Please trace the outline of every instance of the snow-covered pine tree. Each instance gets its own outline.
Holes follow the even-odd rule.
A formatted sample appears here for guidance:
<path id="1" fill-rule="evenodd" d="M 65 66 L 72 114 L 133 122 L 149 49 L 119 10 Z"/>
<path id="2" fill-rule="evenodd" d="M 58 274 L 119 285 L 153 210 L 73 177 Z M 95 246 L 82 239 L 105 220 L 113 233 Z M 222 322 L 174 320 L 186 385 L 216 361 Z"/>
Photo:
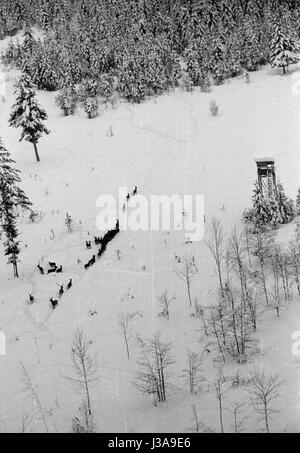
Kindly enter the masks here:
<path id="1" fill-rule="evenodd" d="M 100 76 L 98 82 L 98 92 L 101 96 L 105 98 L 106 102 L 108 102 L 113 93 L 113 79 L 111 75 L 106 73 L 101 75 Z"/>
<path id="2" fill-rule="evenodd" d="M 37 144 L 43 133 L 49 134 L 50 132 L 43 123 L 48 117 L 46 112 L 38 103 L 36 96 L 35 88 L 30 78 L 27 74 L 22 74 L 15 86 L 16 102 L 13 106 L 9 121 L 9 125 L 17 128 L 22 127 L 22 133 L 19 141 L 25 140 L 33 144 L 34 149 L 37 162 L 40 161 Z"/>
<path id="3" fill-rule="evenodd" d="M 56 98 L 56 103 L 60 109 L 64 112 L 65 116 L 67 116 L 73 114 L 76 108 L 77 98 L 75 87 L 71 81 L 67 80 L 65 85 L 61 91 L 59 93 Z"/>
<path id="4" fill-rule="evenodd" d="M 59 70 L 55 64 L 55 57 L 52 56 L 49 49 L 45 49 L 41 43 L 39 42 L 34 51 L 30 59 L 26 64 L 26 67 L 23 66 L 23 72 L 28 74 L 31 78 L 33 83 L 41 90 L 45 89 L 49 91 L 54 91 L 59 88 L 60 84 L 60 77 L 61 75 Z"/>
<path id="5" fill-rule="evenodd" d="M 18 269 L 18 257 L 20 253 L 20 248 L 18 238 L 19 235 L 16 224 L 16 219 L 17 215 L 12 208 L 11 202 L 7 199 L 4 204 L 3 209 L 5 213 L 2 223 L 2 228 L 6 236 L 6 239 L 4 243 L 4 250 L 5 256 L 8 256 L 8 264 L 13 264 L 14 277 L 19 278 Z"/>
<path id="6" fill-rule="evenodd" d="M 99 108 L 97 97 L 89 97 L 85 100 L 84 105 L 84 109 L 87 114 L 89 119 L 95 118 L 98 114 Z"/>
<path id="7" fill-rule="evenodd" d="M 298 190 L 296 198 L 296 203 L 297 215 L 299 215 L 300 213 L 300 188 L 298 188 Z"/>
<path id="8" fill-rule="evenodd" d="M 189 48 L 186 53 L 186 59 L 187 59 L 186 63 L 186 67 L 189 77 L 193 83 L 194 86 L 200 86 L 201 80 L 201 68 L 199 63 L 198 56 L 197 52 L 193 49 Z"/>
<path id="9" fill-rule="evenodd" d="M 272 36 L 273 36 L 270 47 L 270 61 L 273 68 L 278 67 L 283 69 L 283 73 L 286 74 L 288 66 L 291 64 L 297 63 L 299 61 L 299 57 L 298 53 L 300 49 L 299 45 L 294 38 L 285 34 L 279 24 L 274 24 L 272 32 Z"/>
<path id="10" fill-rule="evenodd" d="M 281 214 L 277 200 L 273 197 L 272 197 L 268 199 L 269 217 L 269 221 L 270 225 L 274 228 L 276 228 L 278 225 L 283 223 L 283 218 Z"/>
<path id="11" fill-rule="evenodd" d="M 26 27 L 24 34 L 24 39 L 22 47 L 22 50 L 26 57 L 31 56 L 33 52 L 34 47 L 36 46 L 36 42 L 29 27 Z"/>
<path id="12" fill-rule="evenodd" d="M 253 222 L 258 228 L 262 228 L 268 225 L 270 221 L 270 216 L 268 203 L 267 203 L 265 198 L 259 186 L 258 182 L 256 182 L 255 185 L 254 193 L 253 198 Z"/>
<path id="13" fill-rule="evenodd" d="M 19 185 L 21 181 L 18 170 L 14 168 L 14 162 L 0 137 L 0 220 L 2 229 L 6 237 L 4 244 L 4 251 L 6 256 L 8 256 L 8 264 L 13 264 L 14 276 L 18 278 L 18 257 L 20 250 L 18 238 L 17 221 L 17 208 L 30 209 L 31 203 Z"/>
<path id="14" fill-rule="evenodd" d="M 224 82 L 226 70 L 222 46 L 220 42 L 216 39 L 213 44 L 212 46 L 212 50 L 210 66 L 212 77 L 216 85 L 220 85 Z"/>
<path id="15" fill-rule="evenodd" d="M 284 189 L 281 183 L 277 183 L 277 193 L 276 200 L 278 204 L 278 206 L 282 219 L 283 223 L 288 223 L 286 222 L 292 221 L 291 220 L 293 216 L 293 212 L 290 201 L 286 195 L 285 194 Z"/>

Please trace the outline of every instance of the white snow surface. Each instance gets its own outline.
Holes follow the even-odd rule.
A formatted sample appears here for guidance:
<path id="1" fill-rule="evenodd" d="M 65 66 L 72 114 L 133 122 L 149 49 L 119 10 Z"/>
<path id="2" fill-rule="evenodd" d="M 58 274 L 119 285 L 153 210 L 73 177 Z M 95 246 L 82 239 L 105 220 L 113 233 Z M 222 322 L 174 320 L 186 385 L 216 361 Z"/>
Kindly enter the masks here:
<path id="1" fill-rule="evenodd" d="M 275 158 L 278 175 L 288 195 L 294 198 L 299 184 L 300 164 L 300 98 L 293 94 L 292 87 L 295 82 L 291 74 L 284 77 L 279 72 L 266 68 L 251 75 L 250 85 L 241 77 L 214 88 L 210 94 L 177 90 L 136 106 L 120 101 L 115 109 L 103 107 L 99 117 L 90 121 L 80 107 L 72 117 L 63 117 L 55 103 L 55 93 L 38 92 L 39 101 L 48 112 L 47 126 L 52 132 L 38 143 L 42 162 L 36 164 L 31 144 L 19 141 L 20 131 L 9 127 L 7 122 L 14 99 L 13 84 L 17 72 L 7 71 L 6 103 L 0 101 L 0 134 L 22 173 L 23 187 L 33 203 L 34 209 L 44 213 L 42 220 L 33 224 L 23 217 L 19 226 L 23 248 L 20 258 L 20 280 L 12 279 L 12 268 L 6 265 L 6 259 L 0 253 L 0 328 L 7 338 L 7 355 L 0 357 L 0 432 L 21 431 L 23 415 L 32 414 L 33 404 L 23 390 L 20 369 L 21 361 L 36 382 L 51 433 L 71 431 L 71 420 L 77 413 L 82 397 L 65 377 L 72 375 L 71 358 L 72 333 L 77 326 L 82 327 L 92 342 L 92 350 L 99 364 L 99 381 L 91 390 L 97 428 L 99 432 L 186 432 L 192 424 L 192 404 L 196 405 L 200 418 L 218 432 L 218 403 L 213 391 L 191 396 L 181 376 L 188 349 L 200 353 L 204 347 L 200 323 L 191 314 L 184 285 L 174 273 L 174 254 L 194 253 L 199 271 L 193 283 L 192 295 L 204 304 L 213 303 L 216 280 L 213 264 L 204 241 L 186 245 L 183 232 L 122 232 L 108 247 L 107 253 L 91 270 L 85 271 L 77 259 L 85 263 L 93 252 L 85 250 L 85 241 L 99 233 L 96 228 L 96 199 L 103 194 L 117 195 L 120 185 L 132 190 L 136 184 L 143 195 L 204 194 L 206 221 L 215 216 L 221 219 L 227 232 L 240 223 L 242 212 L 249 205 L 256 173 L 255 159 L 269 155 Z M 299 360 L 291 352 L 293 332 L 300 331 L 300 300 L 296 297 L 284 308 L 280 320 L 272 310 L 262 310 L 257 335 L 262 352 L 243 368 L 244 373 L 262 365 L 269 373 L 278 372 L 284 381 L 277 404 L 280 411 L 271 423 L 272 431 L 300 431 L 300 387 Z M 172 342 L 175 359 L 171 375 L 172 389 L 167 403 L 154 409 L 151 398 L 139 393 L 133 384 L 139 352 L 135 337 L 148 338 L 155 329 L 161 331 L 163 340 Z M 127 358 L 118 320 L 120 313 L 128 311 L 141 313 L 135 319 L 133 336 L 130 340 L 131 360 Z M 157 298 L 165 288 L 176 300 L 171 307 L 170 321 L 158 317 L 159 305 Z M 46 267 L 48 261 L 55 261 L 64 267 L 64 274 L 41 277 L 36 268 L 39 262 Z M 57 297 L 58 285 L 67 283 L 70 277 L 75 282 L 71 291 L 64 295 L 54 312 L 48 298 Z M 261 424 L 249 404 L 247 430 L 258 430 Z M 227 401 L 249 399 L 248 393 L 240 389 L 226 393 Z M 207 358 L 205 368 L 208 381 L 213 382 L 218 367 Z M 285 241 L 292 235 L 295 224 L 280 228 L 279 240 Z M 220 105 L 220 115 L 214 119 L 209 112 L 209 103 L 212 98 Z M 67 212 L 75 221 L 74 232 L 68 234 L 63 221 Z M 38 417 L 28 426 L 28 431 L 39 432 L 45 428 Z M 237 365 L 227 364 L 225 373 L 233 375 Z M 232 421 L 229 415 L 225 417 L 225 429 L 230 432 Z M 28 305 L 29 292 L 36 297 L 36 304 Z M 118 248 L 124 257 L 119 261 L 116 254 Z M 112 125 L 113 137 L 105 135 Z"/>

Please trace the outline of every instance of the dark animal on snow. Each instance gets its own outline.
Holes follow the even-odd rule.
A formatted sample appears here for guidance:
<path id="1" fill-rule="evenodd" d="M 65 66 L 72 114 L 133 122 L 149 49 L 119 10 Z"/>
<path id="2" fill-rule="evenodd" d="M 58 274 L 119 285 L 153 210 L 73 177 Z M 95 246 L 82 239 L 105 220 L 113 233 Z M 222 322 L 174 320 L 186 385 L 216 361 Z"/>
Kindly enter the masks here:
<path id="1" fill-rule="evenodd" d="M 71 278 L 67 286 L 67 290 L 70 290 L 73 284 L 72 280 Z"/>
<path id="2" fill-rule="evenodd" d="M 90 266 L 93 266 L 96 262 L 96 257 L 94 254 L 92 258 L 89 262 Z"/>
<path id="3" fill-rule="evenodd" d="M 64 293 L 64 289 L 63 285 L 61 285 L 59 291 L 59 297 L 63 297 L 62 296 Z"/>
<path id="4" fill-rule="evenodd" d="M 47 273 L 48 274 L 56 273 L 56 268 L 52 268 L 48 270 Z"/>
<path id="5" fill-rule="evenodd" d="M 34 303 L 35 299 L 33 295 L 31 293 L 29 296 L 29 300 L 31 304 Z"/>
<path id="6" fill-rule="evenodd" d="M 53 311 L 58 305 L 58 301 L 57 300 L 53 300 L 53 298 L 51 298 L 50 301 L 52 305 Z"/>
<path id="7" fill-rule="evenodd" d="M 56 269 L 56 273 L 62 273 L 63 270 L 62 265 L 60 267 Z"/>
<path id="8" fill-rule="evenodd" d="M 96 237 L 95 236 L 94 241 L 96 245 L 100 245 L 102 241 L 102 238 L 98 237 Z"/>
<path id="9" fill-rule="evenodd" d="M 44 271 L 43 266 L 42 268 L 39 264 L 37 267 L 39 270 L 42 276 L 43 274 L 44 276 Z"/>

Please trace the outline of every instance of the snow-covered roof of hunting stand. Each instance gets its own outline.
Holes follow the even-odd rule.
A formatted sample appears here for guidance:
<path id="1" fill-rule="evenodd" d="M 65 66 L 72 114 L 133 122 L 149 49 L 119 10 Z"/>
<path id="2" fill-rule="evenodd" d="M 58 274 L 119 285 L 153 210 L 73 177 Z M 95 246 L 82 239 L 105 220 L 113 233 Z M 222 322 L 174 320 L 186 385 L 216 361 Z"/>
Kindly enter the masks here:
<path id="1" fill-rule="evenodd" d="M 256 164 L 275 164 L 275 159 L 271 157 L 264 157 L 266 158 L 261 158 L 255 159 Z"/>

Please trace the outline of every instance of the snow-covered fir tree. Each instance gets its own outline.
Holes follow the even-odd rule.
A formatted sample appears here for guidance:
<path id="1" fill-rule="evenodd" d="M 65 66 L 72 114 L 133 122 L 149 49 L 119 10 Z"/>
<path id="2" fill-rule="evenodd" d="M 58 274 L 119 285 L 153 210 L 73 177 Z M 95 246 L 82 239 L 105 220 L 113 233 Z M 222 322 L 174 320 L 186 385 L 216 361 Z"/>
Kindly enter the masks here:
<path id="1" fill-rule="evenodd" d="M 283 73 L 286 74 L 288 66 L 291 64 L 297 63 L 299 60 L 299 56 L 298 54 L 300 50 L 299 43 L 295 39 L 284 32 L 279 24 L 274 24 L 272 32 L 272 39 L 270 47 L 270 61 L 273 68 L 277 67 L 283 69 Z"/>
<path id="2" fill-rule="evenodd" d="M 299 187 L 296 198 L 296 203 L 297 215 L 299 215 L 300 213 L 300 189 Z"/>
<path id="3" fill-rule="evenodd" d="M 281 214 L 277 200 L 275 197 L 270 197 L 267 202 L 268 204 L 269 222 L 272 227 L 275 228 L 280 224 L 283 223 L 283 218 Z"/>
<path id="4" fill-rule="evenodd" d="M 36 42 L 33 36 L 31 29 L 28 27 L 26 27 L 24 34 L 24 39 L 22 47 L 25 57 L 26 55 L 27 57 L 32 55 L 34 47 L 36 46 Z"/>
<path id="5" fill-rule="evenodd" d="M 113 92 L 113 79 L 111 75 L 109 74 L 103 74 L 99 77 L 98 84 L 98 91 L 99 95 L 105 98 L 106 102 L 108 102 L 109 98 L 112 96 Z"/>
<path id="6" fill-rule="evenodd" d="M 26 61 L 26 65 L 23 66 L 23 72 L 27 74 L 31 77 L 33 83 L 41 90 L 54 91 L 60 87 L 60 73 L 55 64 L 54 59 L 49 51 L 49 49 L 45 49 L 40 45 L 35 48 L 33 53 L 30 59 Z"/>
<path id="7" fill-rule="evenodd" d="M 284 189 L 281 183 L 277 183 L 277 193 L 276 200 L 278 204 L 279 211 L 282 218 L 283 223 L 286 223 L 292 220 L 293 216 L 293 207 L 291 203 L 291 200 L 289 200 L 284 191 Z"/>
<path id="8" fill-rule="evenodd" d="M 36 159 L 39 163 L 40 160 L 37 145 L 39 140 L 43 134 L 48 134 L 51 132 L 45 127 L 44 122 L 48 117 L 46 112 L 38 103 L 34 85 L 27 74 L 22 74 L 15 86 L 16 102 L 13 106 L 9 121 L 10 126 L 23 129 L 22 130 L 20 141 L 25 140 L 33 144 Z"/>
<path id="9" fill-rule="evenodd" d="M 86 99 L 84 103 L 84 109 L 87 114 L 89 119 L 95 118 L 97 115 L 99 110 L 99 106 L 98 102 L 97 97 L 90 97 Z"/>
<path id="10" fill-rule="evenodd" d="M 268 225 L 270 221 L 270 217 L 269 208 L 268 204 L 259 186 L 258 182 L 256 182 L 255 185 L 253 197 L 253 222 L 257 227 L 261 227 L 262 228 Z"/>
<path id="11" fill-rule="evenodd" d="M 18 257 L 20 252 L 20 248 L 18 239 L 17 220 L 17 208 L 30 209 L 31 204 L 28 198 L 20 187 L 20 172 L 14 167 L 15 163 L 0 138 L 0 216 L 1 226 L 6 238 L 4 242 L 4 252 L 7 257 L 8 255 L 8 264 L 13 264 L 14 276 L 18 278 Z"/>
<path id="12" fill-rule="evenodd" d="M 76 108 L 77 98 L 75 87 L 70 81 L 68 85 L 66 82 L 66 84 L 59 93 L 56 97 L 56 103 L 60 109 L 64 112 L 65 116 L 71 115 L 74 114 Z"/>

